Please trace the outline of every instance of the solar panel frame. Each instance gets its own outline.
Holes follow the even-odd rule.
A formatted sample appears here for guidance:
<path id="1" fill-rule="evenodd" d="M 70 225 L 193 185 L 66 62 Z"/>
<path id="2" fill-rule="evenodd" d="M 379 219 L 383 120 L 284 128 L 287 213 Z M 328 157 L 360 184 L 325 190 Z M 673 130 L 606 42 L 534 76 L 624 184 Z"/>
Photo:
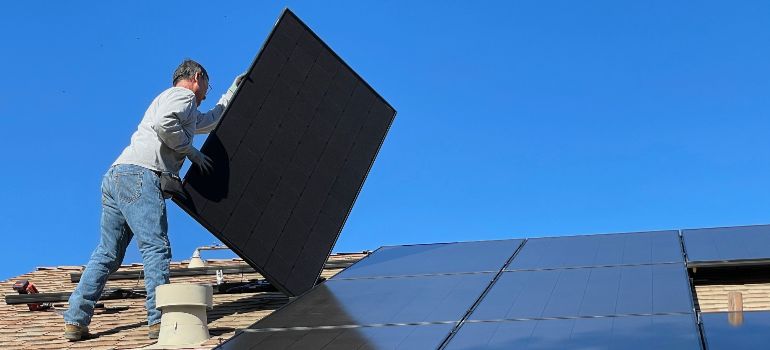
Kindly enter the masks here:
<path id="1" fill-rule="evenodd" d="M 337 239 L 378 153 L 397 112 L 289 9 L 285 9 L 251 65 L 247 77 L 235 93 L 220 122 L 201 149 L 214 160 L 215 172 L 204 179 L 196 167 L 191 167 L 182 182 L 189 199 L 174 198 L 175 202 L 280 290 L 290 296 L 300 295 L 314 286 Z M 244 192 L 254 195 L 247 198 Z"/>
<path id="2" fill-rule="evenodd" d="M 687 258 L 687 266 L 693 267 L 729 266 L 734 265 L 752 265 L 770 264 L 770 225 L 753 225 L 749 226 L 720 227 L 712 228 L 690 229 L 682 230 L 682 239 Z"/>

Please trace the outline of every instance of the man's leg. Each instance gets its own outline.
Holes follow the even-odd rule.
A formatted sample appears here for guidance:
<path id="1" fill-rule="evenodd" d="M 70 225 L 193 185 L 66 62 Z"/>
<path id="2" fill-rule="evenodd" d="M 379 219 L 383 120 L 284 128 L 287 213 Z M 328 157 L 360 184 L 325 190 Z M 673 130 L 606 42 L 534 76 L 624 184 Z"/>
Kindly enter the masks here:
<path id="1" fill-rule="evenodd" d="M 143 168 L 135 167 L 142 170 L 142 190 L 141 197 L 135 202 L 124 207 L 124 212 L 127 221 L 137 239 L 138 246 L 144 263 L 145 286 L 147 293 L 146 306 L 148 314 L 148 325 L 152 326 L 160 322 L 161 312 L 156 309 L 155 298 L 155 287 L 169 283 L 171 251 L 167 233 L 168 226 L 165 201 L 160 190 L 159 177 L 153 172 Z"/>
<path id="2" fill-rule="evenodd" d="M 132 238 L 132 234 L 112 195 L 115 185 L 111 175 L 112 169 L 103 177 L 102 186 L 101 236 L 99 244 L 93 252 L 76 288 L 69 298 L 69 308 L 64 314 L 65 323 L 85 327 L 90 324 L 95 305 L 102 293 L 109 274 L 117 270 L 122 262 L 126 248 Z"/>

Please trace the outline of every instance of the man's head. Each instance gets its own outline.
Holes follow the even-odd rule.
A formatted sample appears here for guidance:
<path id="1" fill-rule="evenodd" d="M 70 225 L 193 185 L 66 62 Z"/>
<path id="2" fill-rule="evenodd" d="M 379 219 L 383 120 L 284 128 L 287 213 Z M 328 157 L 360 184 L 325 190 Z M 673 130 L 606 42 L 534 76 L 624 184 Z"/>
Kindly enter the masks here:
<path id="1" fill-rule="evenodd" d="M 207 73 L 203 66 L 192 60 L 186 59 L 177 67 L 173 74 L 172 81 L 172 85 L 175 86 L 187 88 L 195 94 L 198 107 L 202 101 L 205 100 L 209 85 L 209 78 Z"/>

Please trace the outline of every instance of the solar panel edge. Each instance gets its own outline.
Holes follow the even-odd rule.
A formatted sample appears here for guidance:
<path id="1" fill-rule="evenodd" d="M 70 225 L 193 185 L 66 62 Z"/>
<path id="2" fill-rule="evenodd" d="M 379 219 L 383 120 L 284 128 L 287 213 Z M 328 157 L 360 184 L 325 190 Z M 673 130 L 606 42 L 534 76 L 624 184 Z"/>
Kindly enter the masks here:
<path id="1" fill-rule="evenodd" d="M 396 245 L 385 245 L 379 247 L 381 248 L 403 247 L 416 246 L 443 245 L 461 243 L 465 243 L 488 242 L 494 242 L 514 240 L 519 240 L 523 242 L 527 238 L 512 238 L 508 239 L 502 239 L 484 240 L 462 241 L 445 242 L 425 243 L 402 244 Z"/>
<path id="2" fill-rule="evenodd" d="M 507 261 L 513 252 L 522 244 L 523 240 L 519 239 L 480 241 L 392 246 L 381 247 L 368 258 L 357 265 L 339 273 L 334 277 L 340 279 L 362 279 L 459 274 L 496 273 Z M 391 263 L 401 261 L 396 266 Z"/>
<path id="3" fill-rule="evenodd" d="M 703 228 L 688 228 L 680 229 L 683 233 L 687 231 L 691 231 L 712 230 L 737 229 L 763 228 L 770 227 L 770 224 L 748 224 L 750 225 L 727 226 L 701 227 Z"/>
<path id="4" fill-rule="evenodd" d="M 584 237 L 607 236 L 617 235 L 640 234 L 648 234 L 671 233 L 677 233 L 680 231 L 676 229 L 660 229 L 662 230 L 640 231 L 612 232 L 605 232 L 582 234 L 563 235 L 551 236 L 529 237 L 526 238 L 531 240 L 550 239 L 555 239 L 569 237 Z"/>

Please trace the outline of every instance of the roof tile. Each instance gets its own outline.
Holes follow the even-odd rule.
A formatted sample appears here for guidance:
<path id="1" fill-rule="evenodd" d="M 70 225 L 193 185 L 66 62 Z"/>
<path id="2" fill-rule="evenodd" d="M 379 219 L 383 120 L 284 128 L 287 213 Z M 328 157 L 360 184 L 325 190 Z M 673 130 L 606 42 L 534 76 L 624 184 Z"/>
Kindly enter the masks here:
<path id="1" fill-rule="evenodd" d="M 66 303 L 55 303 L 52 310 L 30 312 L 26 305 L 0 305 L 0 348 L 71 349 L 128 349 L 144 347 L 155 342 L 147 338 L 146 315 L 143 299 L 102 300 L 104 307 L 95 311 L 89 330 L 96 337 L 78 342 L 69 342 L 63 339 L 63 319 L 61 314 L 67 307 Z M 232 337 L 238 329 L 245 328 L 284 305 L 289 299 L 282 294 L 277 292 L 261 292 L 257 293 L 219 294 L 214 296 L 214 309 L 208 311 L 209 330 L 212 337 L 197 349 L 210 349 Z M 42 292 L 71 292 L 77 284 L 70 282 L 70 273 L 82 271 L 82 266 L 62 266 L 58 267 L 38 267 L 35 271 L 4 281 L 0 281 L 0 296 L 16 294 L 12 289 L 13 282 L 20 279 L 29 279 Z M 201 276 L 172 277 L 171 283 L 216 283 L 216 275 L 199 275 Z M 143 279 L 108 281 L 106 288 L 121 288 L 140 289 L 144 287 Z M 242 282 L 263 278 L 257 272 L 225 274 L 226 282 Z M 236 267 L 248 267 L 242 259 L 208 259 L 209 266 Z M 353 262 L 363 258 L 364 253 L 331 255 L 329 262 Z M 138 271 L 142 269 L 142 264 L 121 265 L 120 271 Z M 339 272 L 341 268 L 322 270 L 322 277 L 328 278 Z M 186 267 L 186 262 L 174 262 L 171 269 Z"/>
<path id="2" fill-rule="evenodd" d="M 721 312 L 728 311 L 728 293 L 732 291 L 737 291 L 742 293 L 744 308 L 745 311 L 751 311 L 770 310 L 770 283 L 752 283 L 750 284 L 712 285 L 696 285 L 695 287 L 698 305 L 702 312 Z"/>

